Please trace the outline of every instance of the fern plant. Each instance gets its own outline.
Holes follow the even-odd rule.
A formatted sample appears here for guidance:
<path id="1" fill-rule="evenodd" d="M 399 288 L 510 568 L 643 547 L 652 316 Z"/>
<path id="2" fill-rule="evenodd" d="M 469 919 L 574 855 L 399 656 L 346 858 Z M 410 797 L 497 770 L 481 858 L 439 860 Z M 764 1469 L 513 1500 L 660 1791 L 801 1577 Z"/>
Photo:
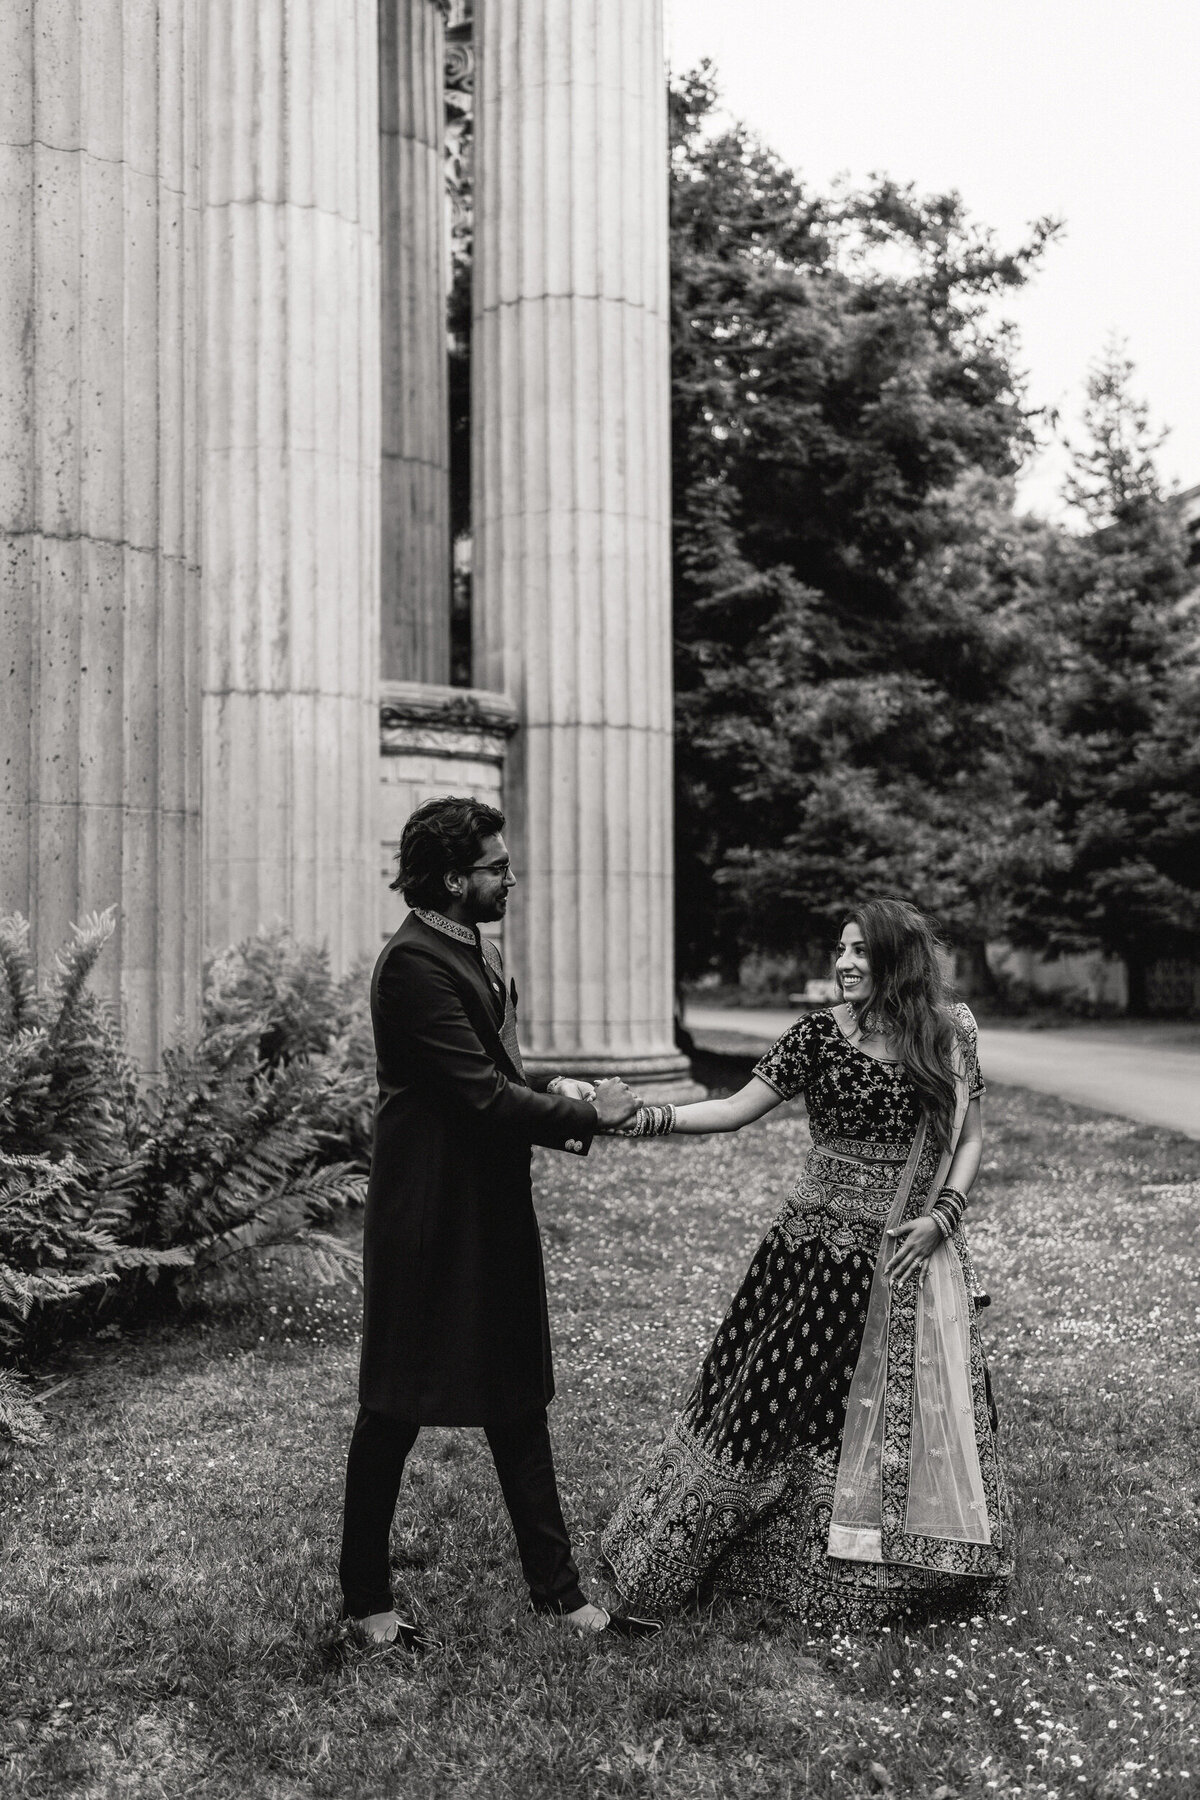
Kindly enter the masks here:
<path id="1" fill-rule="evenodd" d="M 115 926 L 111 910 L 78 927 L 41 993 L 24 920 L 0 920 L 0 1352 L 29 1359 L 100 1312 L 135 1312 L 155 1288 L 177 1294 L 214 1272 L 267 1251 L 316 1280 L 344 1279 L 357 1271 L 355 1254 L 325 1229 L 339 1208 L 361 1199 L 362 1170 L 350 1161 L 331 1161 L 331 1143 L 345 1139 L 344 1120 L 363 1108 L 362 1068 L 349 1073 L 337 1034 L 336 991 L 321 955 L 276 937 L 240 948 L 223 967 L 251 969 L 252 981 L 218 983 L 213 1008 L 197 1043 L 168 1052 L 160 1081 L 142 1079 L 126 1053 L 113 1015 L 87 991 L 87 979 Z M 308 1026 L 280 1042 L 274 1035 L 297 987 L 309 991 Z"/>
<path id="2" fill-rule="evenodd" d="M 325 947 L 298 942 L 285 928 L 277 927 L 235 944 L 210 961 L 205 970 L 204 1027 L 207 1036 L 235 1027 L 257 1034 L 257 1056 L 269 1069 L 279 1069 L 305 1057 L 313 1061 L 321 1077 L 311 1091 L 308 1115 L 316 1137 L 316 1154 L 334 1160 L 349 1160 L 365 1165 L 369 1157 L 375 1087 L 375 1059 L 369 1007 L 370 961 L 362 960 L 335 982 Z"/>
<path id="3" fill-rule="evenodd" d="M 134 1129 L 138 1104 L 138 1078 L 112 1011 L 87 990 L 87 980 L 115 928 L 115 909 L 110 908 L 72 928 L 72 942 L 58 954 L 46 994 L 40 993 L 27 922 L 18 916 L 0 919 L 0 1145 L 14 1154 L 74 1155 L 92 1173 L 125 1160 Z"/>
<path id="4" fill-rule="evenodd" d="M 271 1070 L 258 1062 L 259 1020 L 206 1033 L 192 1048 L 167 1052 L 162 1086 L 144 1103 L 137 1150 L 110 1189 L 110 1205 L 122 1208 L 121 1233 L 128 1241 L 149 1246 L 188 1245 L 199 1270 L 241 1250 L 313 1240 L 313 1228 L 329 1221 L 338 1209 L 362 1200 L 362 1172 L 350 1163 L 321 1164 L 321 1146 L 314 1122 L 323 1106 L 326 1081 L 319 1061 L 302 1058 Z M 326 1272 L 329 1249 L 322 1242 L 321 1272 Z"/>
<path id="5" fill-rule="evenodd" d="M 43 1445 L 47 1436 L 45 1418 L 38 1403 L 31 1394 L 27 1383 L 16 1370 L 0 1367 L 0 1448 L 6 1443 L 31 1446 Z"/>
<path id="6" fill-rule="evenodd" d="M 314 1116 L 314 1126 L 323 1145 L 365 1169 L 370 1160 L 376 1091 L 376 1056 L 370 1008 L 372 961 L 365 957 L 354 964 L 333 989 L 333 1030 L 322 1064 L 325 1083 L 320 1111 Z"/>
<path id="7" fill-rule="evenodd" d="M 113 1228 L 119 1222 L 106 1195 L 92 1186 L 83 1165 L 70 1152 L 56 1162 L 45 1156 L 15 1155 L 0 1149 L 0 1351 L 15 1356 L 61 1334 L 66 1317 L 110 1288 L 139 1273 L 154 1283 L 162 1269 L 189 1268 L 193 1259 L 183 1248 L 140 1246 L 124 1242 Z"/>
<path id="8" fill-rule="evenodd" d="M 297 941 L 287 929 L 279 925 L 229 947 L 206 964 L 204 984 L 204 1022 L 206 1032 L 231 1027 L 255 1027 L 259 1060 L 271 1067 L 326 1051 L 335 1032 L 335 988 L 327 948 Z"/>

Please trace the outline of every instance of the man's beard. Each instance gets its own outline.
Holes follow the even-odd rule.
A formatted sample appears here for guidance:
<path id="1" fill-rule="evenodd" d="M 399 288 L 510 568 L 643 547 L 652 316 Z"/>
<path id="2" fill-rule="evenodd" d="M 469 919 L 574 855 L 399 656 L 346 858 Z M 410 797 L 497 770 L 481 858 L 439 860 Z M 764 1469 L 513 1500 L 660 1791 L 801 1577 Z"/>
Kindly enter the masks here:
<path id="1" fill-rule="evenodd" d="M 506 916 L 506 901 L 502 902 L 493 902 L 489 905 L 482 903 L 478 909 L 471 909 L 470 918 L 472 923 L 478 924 L 498 922 Z"/>

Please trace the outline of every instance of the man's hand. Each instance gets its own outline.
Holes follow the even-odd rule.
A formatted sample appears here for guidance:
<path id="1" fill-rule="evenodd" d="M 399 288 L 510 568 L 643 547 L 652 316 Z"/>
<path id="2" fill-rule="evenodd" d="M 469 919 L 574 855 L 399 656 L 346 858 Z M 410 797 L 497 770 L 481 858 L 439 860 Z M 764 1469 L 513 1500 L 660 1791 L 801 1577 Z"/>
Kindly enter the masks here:
<path id="1" fill-rule="evenodd" d="M 601 1081 L 597 1087 L 593 1103 L 597 1109 L 599 1129 L 604 1133 L 617 1130 L 634 1116 L 640 1103 L 638 1099 L 620 1078 L 612 1077 Z"/>

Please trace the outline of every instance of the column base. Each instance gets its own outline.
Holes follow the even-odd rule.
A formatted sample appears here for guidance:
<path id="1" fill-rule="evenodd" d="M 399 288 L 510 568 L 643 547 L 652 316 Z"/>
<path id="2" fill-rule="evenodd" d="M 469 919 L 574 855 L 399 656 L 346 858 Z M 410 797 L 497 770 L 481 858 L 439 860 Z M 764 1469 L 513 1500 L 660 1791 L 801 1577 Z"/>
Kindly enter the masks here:
<path id="1" fill-rule="evenodd" d="M 531 1082 L 538 1084 L 556 1074 L 591 1081 L 619 1075 L 644 1100 L 661 1103 L 683 1104 L 707 1097 L 708 1090 L 695 1079 L 688 1059 L 675 1051 L 654 1056 L 632 1056 L 592 1055 L 577 1052 L 548 1057 L 522 1055 L 526 1073 Z"/>

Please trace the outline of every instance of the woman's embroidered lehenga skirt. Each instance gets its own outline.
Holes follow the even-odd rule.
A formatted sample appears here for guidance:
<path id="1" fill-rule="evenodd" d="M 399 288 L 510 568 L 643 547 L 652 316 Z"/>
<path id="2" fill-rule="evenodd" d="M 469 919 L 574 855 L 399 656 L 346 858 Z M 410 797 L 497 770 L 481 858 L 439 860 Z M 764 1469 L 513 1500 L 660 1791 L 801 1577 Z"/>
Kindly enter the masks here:
<path id="1" fill-rule="evenodd" d="M 622 1501 L 603 1535 L 603 1549 L 621 1590 L 634 1605 L 663 1609 L 718 1586 L 830 1626 L 862 1630 L 899 1615 L 916 1618 L 990 1611 L 1011 1571 L 1011 1528 L 995 1444 L 994 1415 L 973 1300 L 969 1301 L 969 1386 L 987 1526 L 973 1543 L 906 1533 L 904 1475 L 913 1454 L 913 1382 L 919 1352 L 917 1284 L 911 1280 L 893 1292 L 888 1320 L 880 1469 L 883 1550 L 878 1560 L 852 1560 L 829 1554 L 829 1535 L 845 1420 L 887 1215 L 909 1147 L 828 1142 L 812 1151 L 800 1183 L 762 1244 L 713 1341 L 683 1412 L 675 1421 L 657 1458 Z M 923 1211 L 938 1160 L 933 1150 L 921 1154 L 904 1218 Z M 958 1231 L 943 1249 L 962 1268 L 964 1297 L 977 1288 L 965 1241 Z"/>

